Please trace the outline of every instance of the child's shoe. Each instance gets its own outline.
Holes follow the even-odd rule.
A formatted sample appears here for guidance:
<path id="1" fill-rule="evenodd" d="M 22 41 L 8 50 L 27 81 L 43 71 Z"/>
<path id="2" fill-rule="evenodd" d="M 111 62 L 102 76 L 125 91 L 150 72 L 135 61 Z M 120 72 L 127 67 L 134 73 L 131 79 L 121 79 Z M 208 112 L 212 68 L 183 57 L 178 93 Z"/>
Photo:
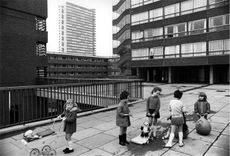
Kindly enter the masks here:
<path id="1" fill-rule="evenodd" d="M 71 151 L 68 147 L 65 153 L 65 154 L 74 152 L 74 149 L 71 149 Z"/>
<path id="2" fill-rule="evenodd" d="M 66 153 L 66 152 L 69 148 L 68 147 L 64 149 L 63 152 Z"/>

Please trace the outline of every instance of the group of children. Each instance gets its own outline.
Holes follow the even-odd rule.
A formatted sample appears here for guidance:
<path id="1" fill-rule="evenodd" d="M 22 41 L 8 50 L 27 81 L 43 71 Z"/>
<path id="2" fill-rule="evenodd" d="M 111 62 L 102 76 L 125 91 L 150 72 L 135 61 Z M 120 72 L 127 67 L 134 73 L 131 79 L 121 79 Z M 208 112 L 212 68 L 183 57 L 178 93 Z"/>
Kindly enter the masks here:
<path id="1" fill-rule="evenodd" d="M 166 145 L 162 146 L 165 148 L 169 148 L 172 147 L 173 140 L 175 135 L 176 128 L 178 128 L 179 142 L 179 147 L 183 147 L 184 146 L 183 139 L 183 125 L 186 121 L 185 116 L 186 111 L 183 103 L 180 99 L 182 98 L 183 92 L 176 90 L 174 93 L 174 99 L 171 100 L 169 104 L 169 109 L 170 115 L 168 119 L 172 120 L 171 121 L 170 127 L 166 135 L 161 139 L 169 139 Z M 123 91 L 120 95 L 120 102 L 117 109 L 116 121 L 116 125 L 120 127 L 119 142 L 120 145 L 124 146 L 128 143 L 126 139 L 126 135 L 127 127 L 130 126 L 130 116 L 132 116 L 127 104 L 128 98 L 128 93 L 127 91 Z M 162 90 L 161 88 L 157 87 L 156 87 L 151 91 L 151 96 L 147 99 L 146 106 L 146 117 L 148 117 L 149 121 L 149 127 L 151 127 L 153 134 L 153 138 L 157 138 L 157 119 L 160 118 L 160 100 L 159 96 Z M 205 93 L 201 92 L 198 97 L 197 101 L 194 105 L 194 111 L 196 115 L 200 118 L 202 116 L 207 119 L 207 116 L 210 112 L 210 105 L 207 101 L 207 97 Z"/>
<path id="2" fill-rule="evenodd" d="M 171 100 L 169 104 L 169 108 L 171 124 L 170 131 L 168 131 L 168 135 L 163 137 L 162 139 L 169 138 L 168 143 L 163 147 L 168 148 L 172 147 L 172 143 L 175 135 L 176 128 L 178 128 L 179 138 L 179 145 L 180 147 L 184 146 L 183 139 L 182 125 L 185 122 L 184 113 L 186 113 L 185 107 L 182 101 L 180 100 L 183 94 L 181 91 L 177 90 L 174 93 L 174 99 Z M 80 111 L 76 103 L 72 99 L 68 99 L 65 104 L 63 113 L 57 117 L 64 122 L 64 126 L 65 138 L 67 142 L 67 147 L 63 150 L 64 154 L 74 152 L 72 145 L 71 137 L 76 130 L 76 124 L 77 112 Z M 129 93 L 126 91 L 122 91 L 120 95 L 120 101 L 117 108 L 116 119 L 116 125 L 120 127 L 119 140 L 119 144 L 123 146 L 129 144 L 126 138 L 127 127 L 131 126 L 130 119 L 131 113 L 128 106 L 128 101 Z M 156 87 L 151 91 L 151 96 L 147 99 L 146 106 L 146 118 L 147 116 L 149 121 L 149 125 L 153 132 L 153 137 L 156 138 L 157 136 L 157 119 L 160 118 L 160 100 L 159 96 L 162 90 L 161 88 Z M 194 111 L 198 117 L 204 116 L 207 120 L 207 116 L 210 112 L 210 105 L 207 101 L 207 97 L 205 93 L 201 92 L 198 97 L 198 101 L 194 105 Z"/>

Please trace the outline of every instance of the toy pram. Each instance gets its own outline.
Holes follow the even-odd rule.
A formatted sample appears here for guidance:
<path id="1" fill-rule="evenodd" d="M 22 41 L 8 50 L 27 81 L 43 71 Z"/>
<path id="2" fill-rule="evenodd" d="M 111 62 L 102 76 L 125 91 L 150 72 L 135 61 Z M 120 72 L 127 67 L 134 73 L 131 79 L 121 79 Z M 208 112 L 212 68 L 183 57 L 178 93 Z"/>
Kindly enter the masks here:
<path id="1" fill-rule="evenodd" d="M 56 150 L 53 148 L 56 144 L 57 139 L 58 141 L 58 137 L 60 137 L 53 129 L 55 121 L 56 120 L 54 120 L 51 128 L 44 130 L 35 134 L 33 134 L 32 130 L 30 130 L 26 131 L 23 135 L 22 143 L 24 144 L 25 148 L 25 150 L 29 152 L 30 154 L 30 156 L 37 156 L 41 155 L 52 156 L 56 155 Z M 59 132 L 62 125 L 61 123 L 59 130 Z"/>
<path id="2" fill-rule="evenodd" d="M 141 134 L 136 137 L 132 139 L 131 138 L 131 142 L 138 144 L 147 144 L 149 143 L 152 138 L 153 140 L 153 130 L 150 128 L 148 123 L 146 121 L 145 123 L 144 121 L 143 126 L 141 126 Z"/>

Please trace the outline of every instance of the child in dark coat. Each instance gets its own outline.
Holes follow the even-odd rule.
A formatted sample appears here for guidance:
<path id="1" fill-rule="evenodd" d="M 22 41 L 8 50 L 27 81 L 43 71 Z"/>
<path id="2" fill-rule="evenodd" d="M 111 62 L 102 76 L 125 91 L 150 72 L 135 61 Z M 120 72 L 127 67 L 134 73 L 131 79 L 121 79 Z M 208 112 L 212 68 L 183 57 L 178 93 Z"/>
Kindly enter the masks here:
<path id="1" fill-rule="evenodd" d="M 117 108 L 116 117 L 116 125 L 120 127 L 119 142 L 120 145 L 124 146 L 129 143 L 126 139 L 127 126 L 128 128 L 131 125 L 130 120 L 130 116 L 132 116 L 130 111 L 128 107 L 128 99 L 129 93 L 127 91 L 123 91 L 120 95 L 120 100 L 119 104 Z"/>
<path id="2" fill-rule="evenodd" d="M 207 116 L 210 112 L 210 105 L 207 101 L 207 97 L 205 93 L 204 92 L 200 92 L 199 97 L 198 95 L 198 100 L 194 105 L 194 111 L 199 118 L 202 116 L 204 116 L 205 119 L 207 119 Z"/>
<path id="3" fill-rule="evenodd" d="M 73 142 L 72 144 L 71 138 L 73 133 L 76 132 L 76 125 L 77 111 L 79 111 L 80 110 L 77 105 L 78 104 L 74 103 L 73 99 L 68 99 L 65 104 L 64 107 L 64 112 L 60 115 L 57 117 L 62 119 L 64 123 L 64 132 L 66 133 L 65 138 L 67 142 L 67 148 L 66 148 L 62 151 L 65 153 L 69 153 L 74 152 L 74 149 L 72 147 Z"/>

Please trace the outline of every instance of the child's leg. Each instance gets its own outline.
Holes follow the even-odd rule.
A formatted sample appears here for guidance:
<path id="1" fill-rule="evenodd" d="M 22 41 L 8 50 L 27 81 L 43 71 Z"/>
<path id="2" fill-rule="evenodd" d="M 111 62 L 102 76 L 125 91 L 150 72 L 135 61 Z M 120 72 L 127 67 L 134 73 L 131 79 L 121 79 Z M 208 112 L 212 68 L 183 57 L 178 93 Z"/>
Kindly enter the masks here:
<path id="1" fill-rule="evenodd" d="M 119 140 L 119 144 L 123 146 L 125 146 L 124 135 L 125 131 L 126 133 L 126 128 L 124 127 L 120 127 Z"/>
<path id="2" fill-rule="evenodd" d="M 183 126 L 182 125 L 178 127 L 179 141 L 179 146 L 183 146 L 183 135 L 182 128 Z"/>
<path id="3" fill-rule="evenodd" d="M 149 127 L 151 127 L 153 122 L 153 117 L 148 117 L 149 121 Z"/>
<path id="4" fill-rule="evenodd" d="M 67 133 L 66 135 L 67 143 L 69 150 L 73 150 L 73 149 L 72 146 L 73 148 L 73 143 L 71 139 L 72 135 L 71 133 Z"/>
<path id="5" fill-rule="evenodd" d="M 157 118 L 153 118 L 153 137 L 156 137 L 157 127 Z"/>
<path id="6" fill-rule="evenodd" d="M 172 146 L 173 138 L 174 140 L 176 126 L 175 125 L 171 125 L 171 131 L 168 142 L 165 146 L 167 147 L 171 147 Z"/>

